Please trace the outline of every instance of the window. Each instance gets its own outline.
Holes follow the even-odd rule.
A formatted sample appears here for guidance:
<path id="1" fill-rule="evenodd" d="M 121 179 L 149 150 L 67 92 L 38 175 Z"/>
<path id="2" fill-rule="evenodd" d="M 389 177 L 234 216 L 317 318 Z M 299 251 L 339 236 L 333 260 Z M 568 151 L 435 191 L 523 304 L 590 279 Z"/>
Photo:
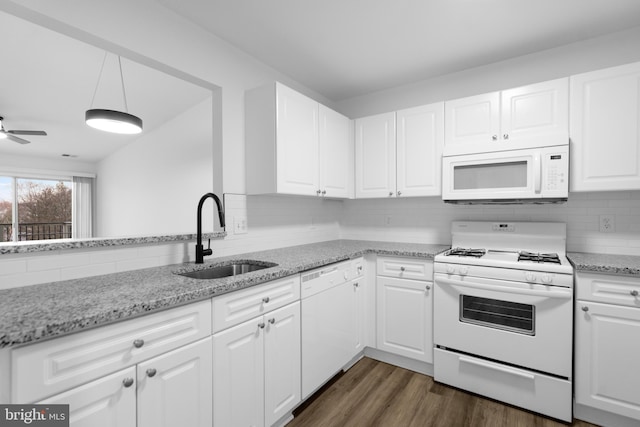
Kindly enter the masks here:
<path id="1" fill-rule="evenodd" d="M 0 242 L 10 242 L 72 238 L 72 182 L 69 178 L 53 179 L 45 179 L 7 176 L 0 176 Z"/>

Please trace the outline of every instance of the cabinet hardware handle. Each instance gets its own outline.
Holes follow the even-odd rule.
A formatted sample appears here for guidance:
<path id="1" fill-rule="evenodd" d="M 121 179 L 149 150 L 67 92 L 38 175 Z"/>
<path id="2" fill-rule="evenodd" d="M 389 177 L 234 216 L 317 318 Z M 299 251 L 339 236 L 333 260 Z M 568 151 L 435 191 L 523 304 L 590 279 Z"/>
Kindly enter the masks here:
<path id="1" fill-rule="evenodd" d="M 352 285 L 356 288 L 359 287 L 359 283 L 357 282 L 356 282 Z"/>
<path id="2" fill-rule="evenodd" d="M 508 138 L 509 140 L 509 135 L 508 134 L 504 134 L 503 137 L 503 139 L 507 140 Z"/>
<path id="3" fill-rule="evenodd" d="M 639 294 L 637 290 L 632 290 L 631 292 L 630 290 L 630 295 L 634 296 L 635 297 L 639 295 L 637 294 Z"/>
<path id="4" fill-rule="evenodd" d="M 317 195 L 320 195 L 321 194 L 321 190 L 319 188 L 316 192 Z"/>
<path id="5" fill-rule="evenodd" d="M 326 195 L 326 190 L 323 190 L 321 193 L 323 196 Z"/>
<path id="6" fill-rule="evenodd" d="M 392 195 L 393 197 L 393 192 L 390 191 L 388 195 L 391 197 Z"/>
<path id="7" fill-rule="evenodd" d="M 123 381 L 123 386 L 127 388 L 132 386 L 134 382 L 135 381 L 131 378 L 125 378 Z"/>
<path id="8" fill-rule="evenodd" d="M 401 266 L 400 269 L 401 272 L 404 272 L 405 271 L 405 267 L 403 266 Z"/>
<path id="9" fill-rule="evenodd" d="M 426 290 L 430 290 L 431 288 L 431 286 L 430 285 L 426 285 Z"/>
<path id="10" fill-rule="evenodd" d="M 402 194 L 401 191 L 397 191 L 397 195 L 400 196 Z"/>
<path id="11" fill-rule="evenodd" d="M 271 324 L 274 324 L 275 322 L 275 318 L 272 318 L 267 321 Z"/>
<path id="12" fill-rule="evenodd" d="M 587 312 L 589 311 L 589 307 L 587 306 L 582 306 L 582 311 Z"/>
<path id="13" fill-rule="evenodd" d="M 263 329 L 265 328 L 265 323 L 263 322 L 258 324 L 258 328 Z"/>
<path id="14" fill-rule="evenodd" d="M 150 368 L 146 370 L 146 373 L 148 377 L 154 377 L 156 375 L 157 371 L 155 368 Z"/>
<path id="15" fill-rule="evenodd" d="M 493 135 L 492 138 L 493 141 L 497 141 L 498 138 L 497 135 Z"/>
<path id="16" fill-rule="evenodd" d="M 135 339 L 133 343 L 134 347 L 139 348 L 141 348 L 144 344 L 144 340 L 140 339 Z"/>
<path id="17" fill-rule="evenodd" d="M 357 267 L 358 272 L 362 272 L 363 268 L 364 267 L 360 265 L 360 266 Z"/>
<path id="18" fill-rule="evenodd" d="M 269 303 L 270 299 L 269 297 L 264 297 L 262 300 L 263 303 Z"/>

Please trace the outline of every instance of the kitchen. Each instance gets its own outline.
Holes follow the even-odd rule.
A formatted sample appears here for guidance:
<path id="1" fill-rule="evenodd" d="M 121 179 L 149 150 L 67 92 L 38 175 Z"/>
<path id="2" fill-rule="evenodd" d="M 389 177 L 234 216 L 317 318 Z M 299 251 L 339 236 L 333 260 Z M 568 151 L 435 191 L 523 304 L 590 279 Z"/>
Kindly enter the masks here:
<path id="1" fill-rule="evenodd" d="M 93 36 L 94 41 L 112 43 L 200 77 L 224 89 L 220 92 L 221 114 L 222 164 L 235 166 L 221 169 L 223 190 L 226 195 L 227 218 L 246 216 L 250 233 L 229 235 L 224 239 L 211 241 L 215 256 L 232 255 L 251 251 L 338 239 L 347 239 L 437 244 L 450 244 L 451 220 L 550 221 L 568 223 L 567 252 L 630 253 L 637 256 L 637 191 L 630 190 L 571 193 L 568 202 L 562 205 L 466 206 L 445 205 L 439 197 L 349 200 L 344 202 L 299 197 L 237 196 L 245 193 L 244 148 L 244 92 L 272 80 L 279 80 L 355 118 L 423 104 L 505 89 L 637 61 L 637 28 L 594 39 L 432 79 L 412 87 L 404 87 L 356 98 L 334 105 L 253 59 L 231 50 L 226 44 L 174 15 L 158 4 L 135 5 L 121 4 L 122 8 L 133 12 L 124 18 L 102 5 L 74 4 L 74 12 L 70 14 L 69 6 L 48 2 L 11 3 L 2 2 L 3 9 L 51 26 L 67 33 Z M 167 243 L 126 249 L 126 267 L 116 248 L 82 253 L 82 262 L 75 260 L 73 250 L 57 254 L 9 255 L 3 286 L 42 283 L 57 277 L 100 274 L 106 256 L 118 261 L 124 270 L 183 262 L 184 247 Z M 202 56 L 199 50 L 186 51 L 171 37 L 150 43 L 140 33 L 164 35 L 162 24 L 167 18 L 190 46 L 201 46 L 207 42 L 205 51 L 219 54 Z M 614 215 L 616 231 L 605 234 L 599 232 L 600 215 Z M 21 271 L 18 266 L 26 260 L 42 265 L 37 271 Z M 105 24 L 105 16 L 113 16 L 114 21 L 131 20 L 129 25 L 120 24 L 117 29 Z M 195 199 L 186 204 L 194 228 Z M 105 8 L 97 14 L 92 8 Z"/>

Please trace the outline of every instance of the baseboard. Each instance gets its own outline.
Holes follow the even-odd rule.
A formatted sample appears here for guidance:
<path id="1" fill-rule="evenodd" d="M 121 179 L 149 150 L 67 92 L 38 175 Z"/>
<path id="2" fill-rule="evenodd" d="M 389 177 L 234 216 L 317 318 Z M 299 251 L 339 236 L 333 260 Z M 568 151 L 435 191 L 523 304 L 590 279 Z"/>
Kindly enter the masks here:
<path id="1" fill-rule="evenodd" d="M 640 420 L 630 418 L 609 412 L 582 405 L 574 402 L 573 409 L 573 414 L 574 418 L 604 427 L 638 427 L 640 424 Z"/>
<path id="2" fill-rule="evenodd" d="M 419 373 L 426 375 L 433 376 L 433 364 L 420 361 L 373 348 L 367 346 L 364 351 L 364 355 L 373 359 L 396 366 Z"/>

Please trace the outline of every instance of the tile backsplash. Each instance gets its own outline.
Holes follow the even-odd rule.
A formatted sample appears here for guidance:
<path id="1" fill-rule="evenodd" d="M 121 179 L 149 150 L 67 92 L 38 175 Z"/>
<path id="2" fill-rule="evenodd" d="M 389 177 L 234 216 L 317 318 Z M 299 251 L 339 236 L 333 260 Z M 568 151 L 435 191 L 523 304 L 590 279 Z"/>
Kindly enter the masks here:
<path id="1" fill-rule="evenodd" d="M 640 191 L 625 192 L 571 193 L 567 203 L 558 205 L 541 205 L 473 206 L 444 204 L 439 197 L 349 200 L 343 201 L 310 197 L 225 195 L 227 237 L 210 242 L 214 255 L 204 260 L 212 260 L 217 256 L 227 256 L 254 251 L 338 239 L 352 239 L 413 242 L 437 244 L 450 244 L 450 221 L 456 220 L 549 221 L 567 223 L 567 251 L 640 255 Z M 102 248 L 77 249 L 29 254 L 12 254 L 0 256 L 0 289 L 71 279 L 193 261 L 195 242 L 181 242 Z M 614 231 L 600 232 L 600 219 L 603 214 L 613 219 Z M 246 222 L 247 233 L 237 232 L 236 227 L 244 218 Z"/>

